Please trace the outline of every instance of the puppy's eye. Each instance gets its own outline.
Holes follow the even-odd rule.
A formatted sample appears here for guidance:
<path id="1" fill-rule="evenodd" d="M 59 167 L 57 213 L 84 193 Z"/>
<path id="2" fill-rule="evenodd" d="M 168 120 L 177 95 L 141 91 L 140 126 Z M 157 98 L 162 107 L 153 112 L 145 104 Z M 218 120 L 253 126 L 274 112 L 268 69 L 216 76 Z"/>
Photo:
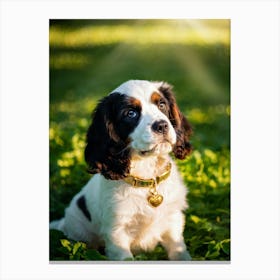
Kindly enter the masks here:
<path id="1" fill-rule="evenodd" d="M 164 102 L 160 102 L 158 106 L 158 107 L 161 111 L 165 111 L 166 109 L 166 104 Z"/>
<path id="2" fill-rule="evenodd" d="M 126 117 L 130 118 L 131 119 L 136 118 L 138 116 L 138 112 L 134 110 L 130 110 L 126 113 Z"/>

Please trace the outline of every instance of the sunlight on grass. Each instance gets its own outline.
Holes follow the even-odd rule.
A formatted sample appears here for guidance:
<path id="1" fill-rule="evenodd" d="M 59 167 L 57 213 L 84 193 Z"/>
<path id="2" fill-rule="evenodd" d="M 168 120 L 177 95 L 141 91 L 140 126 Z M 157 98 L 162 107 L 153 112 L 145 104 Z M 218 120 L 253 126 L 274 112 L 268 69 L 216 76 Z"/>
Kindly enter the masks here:
<path id="1" fill-rule="evenodd" d="M 87 63 L 89 59 L 88 58 L 86 55 L 73 53 L 64 53 L 60 54 L 52 54 L 50 57 L 50 66 L 54 69 L 75 69 L 84 67 Z"/>
<path id="2" fill-rule="evenodd" d="M 188 44 L 201 45 L 222 44 L 229 45 L 229 20 L 215 20 L 216 24 L 209 24 L 209 21 L 205 20 L 170 20 L 158 21 L 139 20 L 136 25 L 134 24 L 118 24 L 118 20 L 115 25 L 104 25 L 96 26 L 90 25 L 74 30 L 61 28 L 58 26 L 50 26 L 50 46 L 55 47 L 87 47 L 95 45 L 104 45 L 120 43 L 135 44 Z M 150 22 L 150 24 L 145 23 Z"/>
<path id="3" fill-rule="evenodd" d="M 230 183 L 230 162 L 229 151 L 225 150 L 218 152 L 213 151 L 209 149 L 205 149 L 202 151 L 195 150 L 192 155 L 187 161 L 188 165 L 186 162 L 178 162 L 179 168 L 181 172 L 185 178 L 188 184 L 193 183 L 197 186 L 200 186 L 200 188 L 194 190 L 194 194 L 208 193 L 209 191 L 208 187 L 214 189 L 220 187 L 228 187 Z"/>
<path id="4" fill-rule="evenodd" d="M 63 101 L 59 103 L 56 104 L 54 108 L 50 108 L 53 109 L 55 113 L 59 112 L 71 114 L 82 114 L 89 117 L 92 111 L 95 107 L 97 103 L 97 101 L 93 94 L 92 93 L 93 98 L 88 97 L 81 100 L 77 103 L 76 100 L 67 101 Z M 87 126 L 88 124 L 88 119 L 83 118 L 81 121 L 81 126 Z"/>
<path id="5" fill-rule="evenodd" d="M 217 156 L 214 152 L 209 149 L 205 149 L 204 152 L 205 156 L 209 158 L 210 159 L 212 163 L 217 163 Z"/>
<path id="6" fill-rule="evenodd" d="M 214 122 L 222 115 L 229 117 L 230 111 L 230 110 L 229 106 L 225 105 L 219 105 L 215 106 L 211 106 L 206 109 L 208 110 L 203 110 L 200 108 L 194 108 L 188 111 L 188 116 L 189 120 L 193 123 L 199 124 L 203 124 L 207 123 L 210 124 Z"/>
<path id="7" fill-rule="evenodd" d="M 192 215 L 191 214 L 190 218 L 195 224 L 199 223 L 201 220 L 198 216 Z"/>

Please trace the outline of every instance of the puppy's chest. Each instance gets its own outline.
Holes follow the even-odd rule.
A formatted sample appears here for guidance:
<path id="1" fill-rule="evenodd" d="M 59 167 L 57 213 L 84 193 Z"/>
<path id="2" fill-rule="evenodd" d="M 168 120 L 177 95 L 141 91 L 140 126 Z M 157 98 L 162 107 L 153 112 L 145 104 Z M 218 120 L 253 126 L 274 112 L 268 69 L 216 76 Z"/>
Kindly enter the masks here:
<path id="1" fill-rule="evenodd" d="M 157 193 L 164 197 L 162 201 L 157 207 L 153 207 L 149 202 L 149 197 L 152 195 L 149 187 L 139 188 L 135 188 L 126 184 L 124 184 L 115 189 L 116 192 L 113 196 L 112 201 L 115 203 L 113 208 L 118 217 L 120 217 L 128 232 L 133 235 L 138 235 L 148 230 L 151 230 L 162 227 L 165 222 L 167 222 L 167 216 L 184 208 L 185 202 L 185 193 L 182 186 L 179 184 L 174 184 L 173 180 L 168 179 L 156 187 Z"/>
<path id="2" fill-rule="evenodd" d="M 152 231 L 157 228 L 158 228 L 159 224 L 159 223 L 162 219 L 162 215 L 161 212 L 153 212 L 155 213 L 150 212 L 149 214 L 147 213 L 139 213 L 132 215 L 129 221 L 126 225 L 126 230 L 129 235 L 134 237 L 135 238 Z"/>
<path id="3" fill-rule="evenodd" d="M 130 196 L 133 207 L 131 204 L 131 211 L 127 211 L 128 217 L 128 221 L 126 227 L 127 231 L 131 234 L 137 236 L 157 228 L 160 227 L 163 222 L 170 211 L 170 197 L 162 192 L 165 198 L 159 206 L 155 207 L 151 206 L 148 200 L 150 195 L 149 190 L 142 190 L 140 196 L 134 196 L 134 199 Z"/>

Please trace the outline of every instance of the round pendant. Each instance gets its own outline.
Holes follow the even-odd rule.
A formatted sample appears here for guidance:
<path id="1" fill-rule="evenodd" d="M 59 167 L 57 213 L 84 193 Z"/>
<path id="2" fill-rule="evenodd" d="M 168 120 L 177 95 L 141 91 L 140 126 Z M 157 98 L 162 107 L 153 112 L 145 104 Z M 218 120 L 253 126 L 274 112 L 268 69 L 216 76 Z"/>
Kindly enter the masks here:
<path id="1" fill-rule="evenodd" d="M 163 196 L 159 194 L 154 194 L 156 195 L 152 195 L 148 196 L 147 201 L 148 199 L 149 204 L 154 207 L 155 207 L 159 206 L 162 202 L 163 200 Z"/>

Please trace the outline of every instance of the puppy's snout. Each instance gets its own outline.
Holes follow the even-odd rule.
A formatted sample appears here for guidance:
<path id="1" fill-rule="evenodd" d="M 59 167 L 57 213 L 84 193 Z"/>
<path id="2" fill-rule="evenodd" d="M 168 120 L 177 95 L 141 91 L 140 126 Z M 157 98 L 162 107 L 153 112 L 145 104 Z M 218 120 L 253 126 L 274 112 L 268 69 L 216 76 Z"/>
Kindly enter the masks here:
<path id="1" fill-rule="evenodd" d="M 158 120 L 160 121 L 156 121 L 152 124 L 152 128 L 151 126 L 153 132 L 160 134 L 167 134 L 168 132 L 168 125 L 167 121 L 163 120 Z"/>

